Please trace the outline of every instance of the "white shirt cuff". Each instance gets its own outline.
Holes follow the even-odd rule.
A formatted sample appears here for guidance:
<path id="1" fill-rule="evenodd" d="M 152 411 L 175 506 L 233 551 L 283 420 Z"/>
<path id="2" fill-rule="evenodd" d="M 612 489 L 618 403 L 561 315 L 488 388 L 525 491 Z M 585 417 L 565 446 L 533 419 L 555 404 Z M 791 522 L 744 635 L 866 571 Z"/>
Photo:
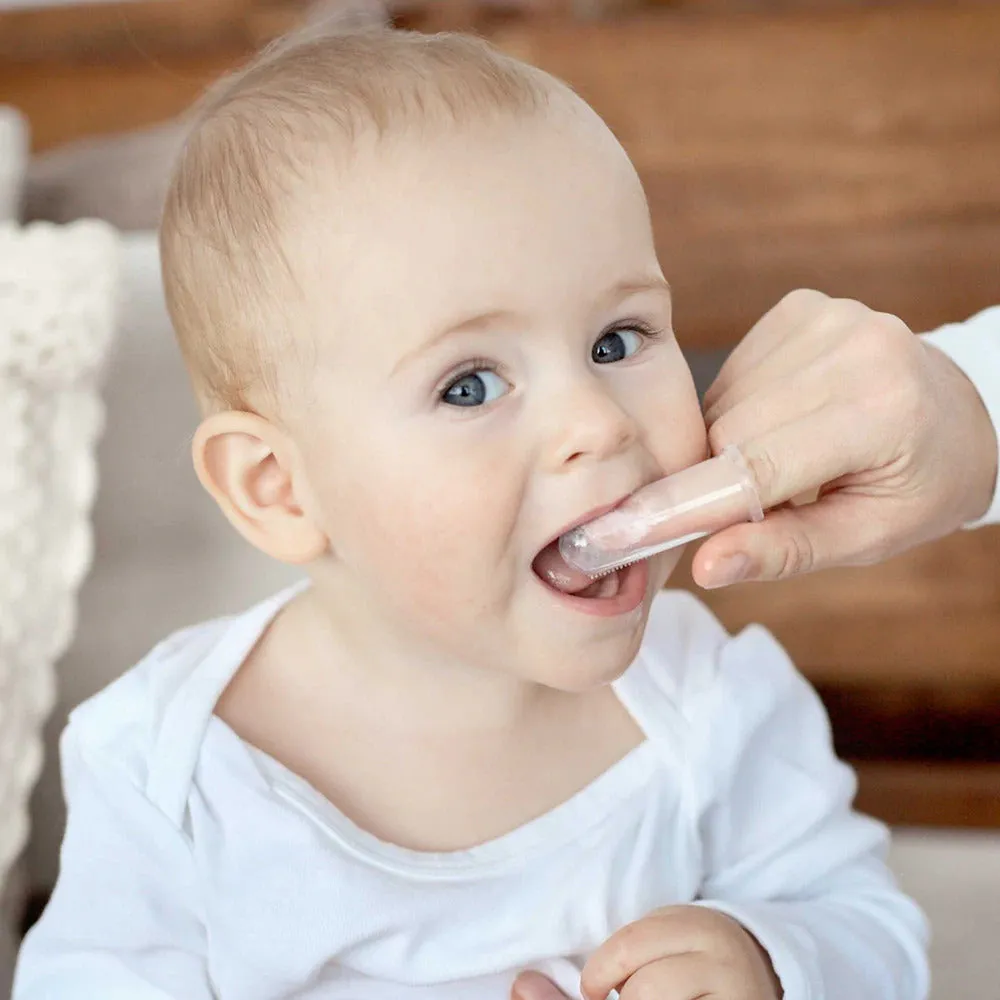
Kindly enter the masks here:
<path id="1" fill-rule="evenodd" d="M 963 323 L 949 325 L 923 336 L 924 341 L 945 353 L 966 375 L 979 393 L 1000 440 L 1000 306 L 985 310 Z M 964 526 L 970 528 L 1000 523 L 1000 476 L 990 506 L 980 519 Z M 998 468 L 1000 468 L 1000 443 L 998 443 Z"/>

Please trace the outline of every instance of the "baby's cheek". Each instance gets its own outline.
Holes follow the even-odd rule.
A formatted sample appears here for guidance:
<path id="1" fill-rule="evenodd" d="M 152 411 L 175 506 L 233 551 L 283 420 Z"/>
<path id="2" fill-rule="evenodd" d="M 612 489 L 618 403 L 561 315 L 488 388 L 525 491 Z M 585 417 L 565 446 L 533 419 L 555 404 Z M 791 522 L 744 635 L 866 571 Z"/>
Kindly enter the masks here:
<path id="1" fill-rule="evenodd" d="M 335 550 L 368 579 L 369 586 L 403 611 L 440 620 L 454 615 L 460 606 L 473 615 L 496 601 L 507 567 L 511 535 L 518 521 L 520 489 L 517 475 L 500 475 L 507 466 L 493 450 L 479 447 L 461 451 L 447 443 L 405 440 L 389 447 L 380 435 L 372 434 L 367 447 L 346 453 L 325 478 L 327 507 L 334 517 L 330 528 Z"/>
<path id="2" fill-rule="evenodd" d="M 697 402 L 693 401 L 690 405 L 664 407 L 651 418 L 648 426 L 652 427 L 649 439 L 651 448 L 661 468 L 668 474 L 690 466 L 708 457 L 708 439 L 703 417 Z"/>
<path id="3" fill-rule="evenodd" d="M 498 569 L 498 548 L 496 512 L 474 497 L 462 497 L 459 503 L 444 491 L 428 492 L 401 499 L 396 507 L 398 516 L 392 529 L 373 533 L 368 542 L 379 550 L 376 559 L 387 588 L 392 589 L 420 614 L 435 618 L 450 617 L 461 607 L 465 615 L 489 605 Z"/>

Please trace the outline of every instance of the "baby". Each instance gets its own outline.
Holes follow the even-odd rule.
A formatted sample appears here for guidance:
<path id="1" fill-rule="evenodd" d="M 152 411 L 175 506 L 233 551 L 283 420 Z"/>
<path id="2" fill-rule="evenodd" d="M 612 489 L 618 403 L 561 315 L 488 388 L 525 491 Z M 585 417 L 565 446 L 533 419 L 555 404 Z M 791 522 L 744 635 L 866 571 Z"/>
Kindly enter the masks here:
<path id="1" fill-rule="evenodd" d="M 570 995 L 600 1000 L 617 988 L 624 1000 L 919 1000 L 927 995 L 924 920 L 884 867 L 885 829 L 851 811 L 854 777 L 835 757 L 821 704 L 768 632 L 753 627 L 733 639 L 691 595 L 660 592 L 677 561 L 676 551 L 630 566 L 569 595 L 548 584 L 536 566 L 558 537 L 649 483 L 706 457 L 705 422 L 672 329 L 670 290 L 657 261 L 646 200 L 631 162 L 598 116 L 562 83 L 473 39 L 376 30 L 287 40 L 215 90 L 206 101 L 177 166 L 163 217 L 161 246 L 168 305 L 205 414 L 193 444 L 198 477 L 234 527 L 263 552 L 304 568 L 309 582 L 237 616 L 175 634 L 120 680 L 75 712 L 61 744 L 69 814 L 59 885 L 21 954 L 15 1000 L 412 1000 L 505 1000 L 520 970 L 539 969 Z"/>

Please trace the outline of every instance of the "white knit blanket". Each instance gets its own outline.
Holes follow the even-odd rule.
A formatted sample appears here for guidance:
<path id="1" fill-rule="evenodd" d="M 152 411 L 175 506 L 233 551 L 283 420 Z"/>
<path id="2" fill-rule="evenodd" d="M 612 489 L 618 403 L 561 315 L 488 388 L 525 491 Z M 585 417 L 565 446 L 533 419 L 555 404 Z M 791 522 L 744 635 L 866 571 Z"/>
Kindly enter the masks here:
<path id="1" fill-rule="evenodd" d="M 94 449 L 104 418 L 99 393 L 100 372 L 114 331 L 118 285 L 117 236 L 104 222 L 82 222 L 67 226 L 37 225 L 22 229 L 13 223 L 0 223 L 0 888 L 28 835 L 27 801 L 42 759 L 41 727 L 55 699 L 55 662 L 66 648 L 74 630 L 76 591 L 91 561 L 92 545 L 89 515 L 96 484 Z"/>

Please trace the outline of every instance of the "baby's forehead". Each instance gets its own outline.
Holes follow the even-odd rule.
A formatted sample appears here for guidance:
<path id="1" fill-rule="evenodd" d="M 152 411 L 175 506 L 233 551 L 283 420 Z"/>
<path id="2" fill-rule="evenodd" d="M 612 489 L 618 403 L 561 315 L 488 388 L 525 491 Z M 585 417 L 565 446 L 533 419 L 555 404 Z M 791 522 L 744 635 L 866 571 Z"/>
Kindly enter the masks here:
<path id="1" fill-rule="evenodd" d="M 658 270 L 646 202 L 633 170 L 610 134 L 597 138 L 586 128 L 574 135 L 557 123 L 538 121 L 385 143 L 353 163 L 347 174 L 322 177 L 303 213 L 292 251 L 307 297 L 307 307 L 321 342 L 342 347 L 345 331 L 363 355 L 383 358 L 470 318 L 499 317 L 495 329 L 537 323 L 556 314 L 585 322 L 599 311 L 601 297 L 609 286 L 644 279 Z"/>
<path id="2" fill-rule="evenodd" d="M 628 229 L 636 220 L 649 221 L 645 196 L 632 164 L 605 124 L 575 97 L 574 102 L 539 113 L 362 136 L 346 155 L 332 145 L 318 157 L 308 182 L 298 185 L 295 209 L 288 213 L 288 238 L 299 243 L 304 260 L 322 264 L 324 251 L 341 250 L 346 256 L 340 266 L 403 255 L 415 263 L 430 242 L 443 240 L 462 251 L 455 264 L 475 263 L 505 241 L 526 245 L 544 235 L 547 227 L 570 229 L 599 223 L 607 229 Z"/>
<path id="3" fill-rule="evenodd" d="M 257 344 L 285 324 L 281 314 L 310 270 L 327 281 L 326 296 L 341 290 L 352 263 L 372 257 L 368 232 L 405 239 L 407 252 L 421 255 L 422 234 L 407 239 L 396 224 L 448 167 L 438 163 L 426 178 L 408 174 L 371 150 L 385 151 L 405 136 L 413 149 L 449 130 L 460 131 L 548 116 L 550 125 L 557 105 L 583 107 L 566 87 L 542 72 L 467 36 L 365 30 L 286 40 L 216 87 L 203 102 L 173 174 L 161 222 L 161 253 L 168 308 L 190 369 L 206 391 L 227 405 L 242 405 L 241 372 L 249 359 L 252 381 L 266 377 L 267 359 Z M 370 197 L 377 180 L 402 190 L 409 201 L 392 216 L 392 197 Z M 451 179 L 460 188 L 480 172 L 481 162 L 468 176 Z M 325 274 L 326 257 L 337 257 L 338 272 Z M 522 178 L 525 171 L 515 164 L 508 175 Z M 435 225 L 450 212 L 438 210 Z M 328 183 L 319 194 L 318 175 Z"/>

